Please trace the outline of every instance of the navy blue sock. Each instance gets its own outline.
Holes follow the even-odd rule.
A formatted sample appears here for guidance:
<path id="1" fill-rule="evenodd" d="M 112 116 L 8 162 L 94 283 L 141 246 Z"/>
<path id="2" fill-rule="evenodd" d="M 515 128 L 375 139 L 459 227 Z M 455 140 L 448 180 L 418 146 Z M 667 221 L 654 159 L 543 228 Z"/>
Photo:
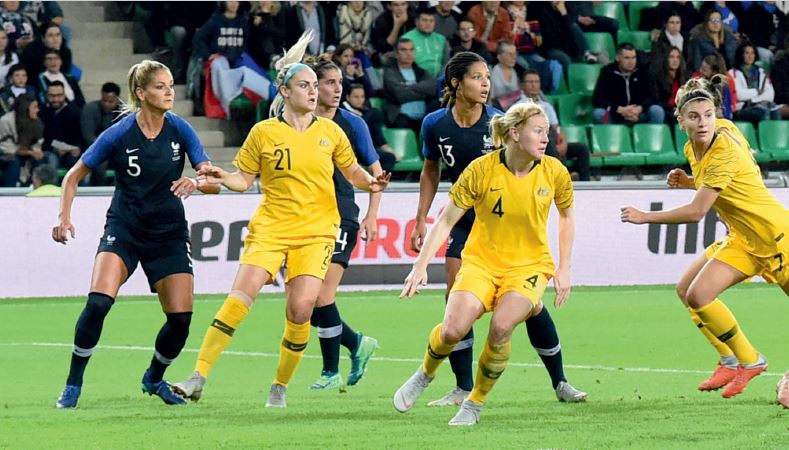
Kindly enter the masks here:
<path id="1" fill-rule="evenodd" d="M 150 365 L 148 380 L 155 383 L 162 380 L 165 371 L 170 364 L 177 358 L 184 346 L 189 334 L 189 328 L 192 316 L 192 312 L 183 312 L 179 313 L 166 313 L 166 321 L 158 333 L 155 343 L 155 352 Z"/>
<path id="2" fill-rule="evenodd" d="M 455 374 L 457 386 L 466 391 L 471 391 L 473 387 L 472 362 L 473 358 L 473 348 L 474 332 L 472 327 L 464 338 L 459 342 L 449 356 L 449 359 L 453 373 Z"/>
<path id="3" fill-rule="evenodd" d="M 356 352 L 358 346 L 359 340 L 359 334 L 350 327 L 346 322 L 342 321 L 343 328 L 341 338 L 341 345 L 345 347 L 349 350 L 352 355 Z"/>
<path id="4" fill-rule="evenodd" d="M 110 310 L 114 302 L 113 298 L 102 293 L 90 292 L 87 302 L 76 324 L 74 343 L 69 373 L 66 383 L 67 385 L 82 386 L 84 373 L 90 357 L 99 340 L 102 331 L 104 319 Z"/>
<path id="5" fill-rule="evenodd" d="M 317 328 L 323 361 L 323 372 L 338 373 L 339 369 L 339 351 L 343 325 L 335 303 L 318 308 L 314 308 L 311 321 Z"/>
<path id="6" fill-rule="evenodd" d="M 555 389 L 561 381 L 567 381 L 564 374 L 563 369 L 561 347 L 555 325 L 547 309 L 544 306 L 541 313 L 532 317 L 525 321 L 527 331 L 531 345 L 535 348 L 551 378 L 552 384 Z"/>

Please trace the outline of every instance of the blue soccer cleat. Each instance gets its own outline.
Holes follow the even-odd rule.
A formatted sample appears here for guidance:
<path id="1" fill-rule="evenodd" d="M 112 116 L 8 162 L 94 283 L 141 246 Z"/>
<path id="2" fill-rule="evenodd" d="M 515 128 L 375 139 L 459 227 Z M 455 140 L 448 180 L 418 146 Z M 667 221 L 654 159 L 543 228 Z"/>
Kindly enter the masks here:
<path id="1" fill-rule="evenodd" d="M 187 400 L 180 395 L 173 392 L 168 382 L 164 380 L 157 382 L 153 382 L 149 381 L 149 371 L 146 371 L 143 377 L 141 384 L 143 393 L 146 393 L 150 395 L 155 395 L 162 399 L 163 402 L 169 405 L 183 405 L 187 404 Z"/>
<path id="2" fill-rule="evenodd" d="M 364 336 L 359 332 L 359 342 L 355 353 L 351 355 L 351 370 L 348 376 L 347 384 L 350 386 L 356 385 L 364 375 L 367 369 L 367 365 L 378 347 L 378 341 L 372 337 Z"/>
<path id="3" fill-rule="evenodd" d="M 81 386 L 70 385 L 66 385 L 66 386 L 57 401 L 54 407 L 61 409 L 72 409 L 76 408 L 81 392 Z"/>

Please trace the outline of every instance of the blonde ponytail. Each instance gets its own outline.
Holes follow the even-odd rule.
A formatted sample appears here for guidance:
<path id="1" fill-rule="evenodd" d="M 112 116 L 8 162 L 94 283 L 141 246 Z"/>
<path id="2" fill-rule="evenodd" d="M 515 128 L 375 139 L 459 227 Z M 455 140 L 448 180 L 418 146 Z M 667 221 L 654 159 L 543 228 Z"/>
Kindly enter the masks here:
<path id="1" fill-rule="evenodd" d="M 308 66 L 301 64 L 308 45 L 313 40 L 314 34 L 311 28 L 302 34 L 297 43 L 284 53 L 283 57 L 276 61 L 275 66 L 277 73 L 275 84 L 278 91 L 281 86 L 286 85 L 289 80 L 295 73 L 303 68 L 309 68 Z M 270 117 L 275 117 L 282 113 L 284 109 L 284 97 L 278 92 L 270 107 L 269 113 Z"/>

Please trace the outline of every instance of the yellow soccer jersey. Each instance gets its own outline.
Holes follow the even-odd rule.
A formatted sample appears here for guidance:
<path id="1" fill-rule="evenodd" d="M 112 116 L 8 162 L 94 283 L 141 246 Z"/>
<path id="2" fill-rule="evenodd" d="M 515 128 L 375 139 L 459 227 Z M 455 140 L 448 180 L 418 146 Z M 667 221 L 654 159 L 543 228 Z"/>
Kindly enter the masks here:
<path id="1" fill-rule="evenodd" d="M 332 177 L 335 165 L 341 168 L 348 167 L 357 161 L 350 144 L 343 130 L 332 121 L 324 118 L 316 117 L 306 131 L 298 132 L 278 116 L 255 124 L 232 163 L 239 169 L 247 173 L 260 175 L 264 196 L 249 224 L 249 240 L 302 245 L 317 242 L 335 242 L 339 219 Z"/>
<path id="2" fill-rule="evenodd" d="M 750 144 L 737 126 L 731 121 L 727 119 L 723 118 L 716 118 L 715 123 L 715 127 L 716 131 L 718 130 L 725 129 L 730 131 L 745 150 L 750 150 Z"/>
<path id="3" fill-rule="evenodd" d="M 696 189 L 704 187 L 713 188 L 719 191 L 719 195 L 713 205 L 723 221 L 729 226 L 733 244 L 737 245 L 755 256 L 773 256 L 786 247 L 789 240 L 785 233 L 789 232 L 789 211 L 768 191 L 762 179 L 759 168 L 749 150 L 739 147 L 728 135 L 716 133 L 713 143 L 701 159 L 697 162 L 690 141 L 685 144 L 684 151 L 690 163 Z"/>
<path id="4" fill-rule="evenodd" d="M 517 178 L 509 171 L 504 162 L 504 150 L 499 150 L 474 160 L 462 173 L 451 189 L 449 195 L 454 204 L 463 209 L 475 208 L 476 218 L 462 254 L 462 259 L 486 267 L 494 273 L 505 273 L 510 269 L 528 266 L 541 265 L 547 275 L 553 275 L 554 265 L 550 252 L 547 234 L 547 222 L 552 200 L 560 209 L 572 208 L 574 195 L 569 172 L 558 159 L 546 155 L 524 178 Z"/>

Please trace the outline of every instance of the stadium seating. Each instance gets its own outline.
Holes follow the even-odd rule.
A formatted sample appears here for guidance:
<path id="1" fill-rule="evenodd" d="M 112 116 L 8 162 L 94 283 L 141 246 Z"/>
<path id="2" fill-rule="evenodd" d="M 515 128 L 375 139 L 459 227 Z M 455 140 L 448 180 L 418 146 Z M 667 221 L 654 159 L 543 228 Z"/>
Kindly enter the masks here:
<path id="1" fill-rule="evenodd" d="M 633 132 L 634 148 L 636 153 L 646 153 L 646 165 L 668 165 L 681 164 L 685 162 L 684 157 L 680 157 L 676 152 L 672 138 L 670 128 L 664 124 L 637 124 L 633 126 Z"/>
<path id="2" fill-rule="evenodd" d="M 617 41 L 619 43 L 628 42 L 632 44 L 637 50 L 646 52 L 651 51 L 652 40 L 651 42 L 650 32 L 644 31 L 633 31 L 620 29 L 618 32 Z"/>
<path id="3" fill-rule="evenodd" d="M 555 96 L 557 108 L 557 113 L 559 117 L 559 123 L 562 125 L 588 125 L 592 124 L 592 107 L 590 95 L 574 94 L 563 95 Z"/>
<path id="4" fill-rule="evenodd" d="M 568 72 L 568 85 L 570 92 L 591 95 L 594 91 L 602 66 L 598 64 L 573 63 L 569 65 Z"/>
<path id="5" fill-rule="evenodd" d="M 624 10 L 624 2 L 607 1 L 597 4 L 594 8 L 594 14 L 615 19 L 619 22 L 619 30 L 629 30 L 630 28 Z"/>
<path id="6" fill-rule="evenodd" d="M 380 97 L 371 97 L 369 100 L 371 107 L 378 110 L 383 111 L 384 105 L 384 98 Z"/>
<path id="7" fill-rule="evenodd" d="M 629 24 L 631 30 L 638 30 L 641 20 L 641 11 L 646 8 L 652 8 L 658 5 L 658 1 L 630 1 L 629 4 Z"/>
<path id="8" fill-rule="evenodd" d="M 592 128 L 592 153 L 603 157 L 603 166 L 639 166 L 644 165 L 646 160 L 645 155 L 634 153 L 632 144 L 630 128 L 625 125 L 594 125 Z"/>
<path id="9" fill-rule="evenodd" d="M 585 32 L 584 35 L 588 43 L 590 50 L 594 53 L 607 53 L 609 61 L 614 61 L 616 53 L 616 48 L 612 34 L 605 32 Z"/>
<path id="10" fill-rule="evenodd" d="M 778 121 L 769 120 L 760 122 L 758 131 L 760 148 L 761 152 L 768 153 L 773 161 L 784 161 L 789 160 L 789 121 L 778 120 Z"/>
<path id="11" fill-rule="evenodd" d="M 589 146 L 588 127 L 576 125 L 563 125 L 561 128 L 568 142 L 573 143 L 581 143 Z M 603 167 L 603 157 L 599 156 L 592 156 L 590 160 L 590 167 Z"/>
<path id="12" fill-rule="evenodd" d="M 754 151 L 754 156 L 757 162 L 762 163 L 768 163 L 772 160 L 772 156 L 769 152 L 761 151 L 756 130 L 751 122 L 737 121 L 735 124 L 745 137 L 752 151 Z"/>
<path id="13" fill-rule="evenodd" d="M 423 161 L 421 157 L 415 133 L 411 129 L 403 128 L 389 128 L 383 127 L 382 130 L 385 138 L 389 145 L 395 152 L 396 156 L 400 159 L 395 165 L 392 171 L 399 172 L 420 171 L 423 165 Z"/>
<path id="14" fill-rule="evenodd" d="M 771 74 L 771 66 L 768 62 L 760 60 L 759 60 L 755 62 L 755 65 L 762 68 L 768 75 Z"/>

